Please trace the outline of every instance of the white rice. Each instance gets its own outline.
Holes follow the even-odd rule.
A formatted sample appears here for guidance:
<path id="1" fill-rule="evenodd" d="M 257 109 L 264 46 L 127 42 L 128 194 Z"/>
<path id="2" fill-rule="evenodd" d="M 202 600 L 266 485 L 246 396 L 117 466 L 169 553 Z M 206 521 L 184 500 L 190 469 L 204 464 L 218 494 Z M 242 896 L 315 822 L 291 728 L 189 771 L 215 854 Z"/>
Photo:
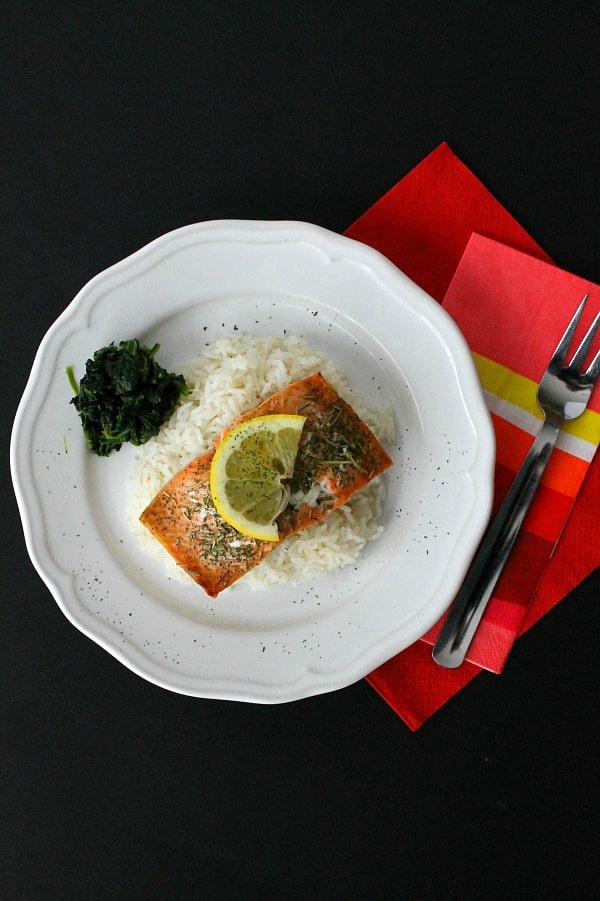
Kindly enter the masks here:
<path id="1" fill-rule="evenodd" d="M 180 368 L 191 391 L 182 401 L 157 436 L 140 448 L 127 485 L 127 517 L 130 528 L 147 555 L 163 560 L 168 576 L 181 581 L 191 581 L 162 546 L 139 521 L 140 514 L 169 479 L 195 457 L 212 446 L 213 439 L 234 419 L 288 385 L 319 371 L 367 424 L 383 444 L 389 444 L 395 435 L 392 409 L 372 410 L 348 388 L 344 373 L 327 357 L 314 351 L 301 339 L 293 336 L 256 338 L 240 335 L 230 335 L 216 340 L 206 347 L 201 356 Z M 384 496 L 384 482 L 379 476 L 321 523 L 287 538 L 260 564 L 239 580 L 255 590 L 277 583 L 306 581 L 354 562 L 367 542 L 382 533 L 380 521 Z"/>

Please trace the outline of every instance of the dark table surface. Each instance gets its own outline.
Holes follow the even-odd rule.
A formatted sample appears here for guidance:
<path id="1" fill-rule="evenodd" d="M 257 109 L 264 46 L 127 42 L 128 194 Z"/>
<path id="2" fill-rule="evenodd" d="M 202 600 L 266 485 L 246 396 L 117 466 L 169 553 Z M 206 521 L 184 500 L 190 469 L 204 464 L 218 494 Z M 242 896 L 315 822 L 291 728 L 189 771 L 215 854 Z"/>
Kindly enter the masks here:
<path id="1" fill-rule="evenodd" d="M 336 692 L 285 705 L 267 706 L 187 698 L 155 687 L 131 672 L 68 623 L 29 561 L 9 476 L 8 447 L 14 413 L 41 338 L 69 301 L 92 276 L 171 228 L 213 218 L 298 219 L 341 231 L 444 139 L 560 266 L 600 282 L 598 6 L 591 3 L 389 2 L 204 2 L 151 5 L 135 3 L 7 3 L 2 16 L 2 288 L 3 592 L 1 642 L 2 789 L 0 857 L 0 893 L 8 899 L 121 899 L 592 898 L 598 877 L 597 798 L 598 716 L 597 682 L 598 570 L 518 642 L 502 676 L 481 675 L 414 734 L 364 681 Z"/>

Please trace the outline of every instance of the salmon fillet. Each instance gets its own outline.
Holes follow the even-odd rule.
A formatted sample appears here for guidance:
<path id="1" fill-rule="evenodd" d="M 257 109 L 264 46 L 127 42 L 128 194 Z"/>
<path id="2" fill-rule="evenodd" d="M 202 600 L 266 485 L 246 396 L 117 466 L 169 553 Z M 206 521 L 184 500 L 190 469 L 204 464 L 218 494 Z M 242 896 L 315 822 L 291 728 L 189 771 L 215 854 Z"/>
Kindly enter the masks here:
<path id="1" fill-rule="evenodd" d="M 306 417 L 290 486 L 290 502 L 277 519 L 280 540 L 317 523 L 346 502 L 359 490 L 392 465 L 392 460 L 367 426 L 318 372 L 285 388 L 237 419 L 216 439 L 215 446 L 238 424 L 258 416 L 277 414 L 300 414 Z M 279 542 L 263 541 L 241 534 L 221 518 L 213 504 L 209 485 L 211 461 L 216 451 L 212 448 L 196 458 L 176 474 L 160 491 L 140 516 L 140 520 L 169 552 L 179 565 L 212 597 L 231 585 L 273 551 Z"/>

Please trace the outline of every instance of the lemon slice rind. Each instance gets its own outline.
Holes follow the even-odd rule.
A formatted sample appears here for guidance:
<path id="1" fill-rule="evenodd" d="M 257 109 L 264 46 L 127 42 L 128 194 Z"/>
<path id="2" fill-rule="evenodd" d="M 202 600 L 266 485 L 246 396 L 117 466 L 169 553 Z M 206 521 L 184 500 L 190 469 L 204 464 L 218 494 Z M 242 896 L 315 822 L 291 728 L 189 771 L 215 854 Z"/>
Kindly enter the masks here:
<path id="1" fill-rule="evenodd" d="M 289 489 L 282 481 L 292 476 L 301 433 L 306 417 L 296 414 L 269 414 L 248 419 L 232 429 L 218 445 L 211 463 L 210 478 L 210 489 L 214 505 L 221 518 L 240 533 L 258 540 L 275 542 L 279 540 L 278 528 L 275 520 L 288 503 Z M 267 455 L 260 456 L 264 437 L 267 448 L 283 451 L 275 460 L 270 460 Z M 252 518 L 252 512 L 270 510 L 269 522 L 258 522 Z M 277 435 L 289 429 L 282 447 L 277 440 Z"/>

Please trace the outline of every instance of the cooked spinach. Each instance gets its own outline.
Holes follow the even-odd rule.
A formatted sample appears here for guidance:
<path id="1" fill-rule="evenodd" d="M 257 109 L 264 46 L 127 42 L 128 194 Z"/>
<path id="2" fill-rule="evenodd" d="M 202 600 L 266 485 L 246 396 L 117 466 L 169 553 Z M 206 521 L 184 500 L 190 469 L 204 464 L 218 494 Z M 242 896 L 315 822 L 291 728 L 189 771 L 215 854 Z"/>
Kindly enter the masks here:
<path id="1" fill-rule="evenodd" d="M 87 360 L 85 374 L 77 385 L 72 367 L 67 367 L 67 374 L 75 394 L 71 401 L 78 411 L 89 448 L 99 456 L 108 456 L 113 450 L 118 451 L 124 442 L 141 445 L 157 434 L 162 424 L 170 417 L 181 395 L 189 394 L 183 376 L 168 372 L 156 362 L 155 356 L 161 346 L 157 343 L 151 348 L 140 344 L 136 338 L 111 344 L 96 351 L 91 359 Z"/>

